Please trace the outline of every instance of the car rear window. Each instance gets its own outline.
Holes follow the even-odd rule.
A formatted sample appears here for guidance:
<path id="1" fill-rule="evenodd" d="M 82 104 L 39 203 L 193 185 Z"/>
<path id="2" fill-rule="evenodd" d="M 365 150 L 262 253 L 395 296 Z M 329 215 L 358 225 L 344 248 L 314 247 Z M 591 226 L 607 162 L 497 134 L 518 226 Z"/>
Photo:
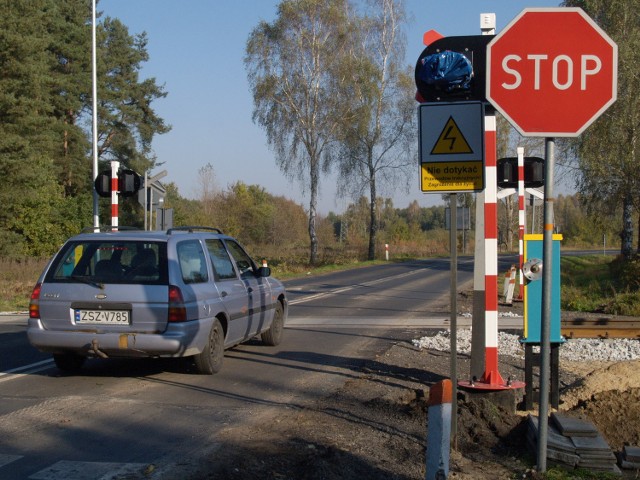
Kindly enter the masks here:
<path id="1" fill-rule="evenodd" d="M 68 242 L 54 260 L 45 278 L 45 282 L 74 282 L 97 283 L 134 284 L 168 284 L 166 243 L 160 242 L 107 240 L 101 241 Z"/>

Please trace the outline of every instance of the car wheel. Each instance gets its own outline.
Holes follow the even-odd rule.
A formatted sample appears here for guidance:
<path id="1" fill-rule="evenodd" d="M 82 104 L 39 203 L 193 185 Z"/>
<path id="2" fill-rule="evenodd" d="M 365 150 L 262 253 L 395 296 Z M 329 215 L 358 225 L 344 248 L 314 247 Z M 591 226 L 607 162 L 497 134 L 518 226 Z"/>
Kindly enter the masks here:
<path id="1" fill-rule="evenodd" d="M 218 372 L 222 366 L 224 354 L 224 331 L 219 320 L 216 317 L 210 331 L 208 341 L 204 349 L 201 353 L 194 356 L 194 359 L 197 371 L 202 374 L 213 374 Z"/>
<path id="2" fill-rule="evenodd" d="M 264 344 L 271 346 L 275 346 L 281 343 L 284 329 L 284 314 L 283 307 L 281 302 L 277 302 L 273 320 L 268 330 L 267 330 L 261 334 L 261 339 Z"/>
<path id="3" fill-rule="evenodd" d="M 80 370 L 85 362 L 86 357 L 77 354 L 69 353 L 63 354 L 53 354 L 53 358 L 56 365 L 59 370 L 66 372 L 76 372 Z"/>

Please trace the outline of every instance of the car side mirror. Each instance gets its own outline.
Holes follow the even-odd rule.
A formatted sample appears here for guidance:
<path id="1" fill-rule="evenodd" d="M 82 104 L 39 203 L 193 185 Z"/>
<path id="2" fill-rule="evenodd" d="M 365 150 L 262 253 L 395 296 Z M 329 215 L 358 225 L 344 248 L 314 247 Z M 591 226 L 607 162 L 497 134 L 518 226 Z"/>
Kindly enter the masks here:
<path id="1" fill-rule="evenodd" d="M 263 266 L 258 269 L 258 277 L 262 277 L 263 278 L 268 277 L 271 275 L 271 271 L 270 267 L 267 267 Z"/>

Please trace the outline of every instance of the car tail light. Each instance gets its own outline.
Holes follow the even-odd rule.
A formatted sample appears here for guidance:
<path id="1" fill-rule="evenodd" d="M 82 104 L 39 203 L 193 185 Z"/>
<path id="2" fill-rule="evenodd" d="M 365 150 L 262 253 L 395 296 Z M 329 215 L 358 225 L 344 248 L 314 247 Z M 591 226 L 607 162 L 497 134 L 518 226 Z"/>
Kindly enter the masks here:
<path id="1" fill-rule="evenodd" d="M 183 296 L 179 287 L 170 284 L 169 289 L 169 297 L 168 320 L 170 322 L 182 322 L 187 320 L 186 309 L 184 302 Z"/>
<path id="2" fill-rule="evenodd" d="M 39 305 L 39 301 L 41 289 L 41 284 L 37 283 L 34 288 L 31 295 L 30 299 L 29 308 L 29 318 L 40 318 Z"/>

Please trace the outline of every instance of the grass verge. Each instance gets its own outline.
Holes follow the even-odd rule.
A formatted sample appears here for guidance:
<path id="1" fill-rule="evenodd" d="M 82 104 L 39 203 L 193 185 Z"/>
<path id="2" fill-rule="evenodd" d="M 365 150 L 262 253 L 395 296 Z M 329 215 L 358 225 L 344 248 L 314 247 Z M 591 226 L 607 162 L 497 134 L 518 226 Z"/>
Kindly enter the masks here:
<path id="1" fill-rule="evenodd" d="M 561 259 L 561 309 L 566 310 L 602 313 L 614 315 L 640 316 L 640 292 L 638 288 L 637 279 L 640 272 L 640 261 L 636 260 L 627 261 L 602 255 L 591 255 L 587 256 L 566 256 Z"/>
<path id="2" fill-rule="evenodd" d="M 46 265 L 48 259 L 27 258 L 20 259 L 4 259 L 0 258 L 0 312 L 17 311 L 27 311 L 31 294 L 36 281 Z"/>

